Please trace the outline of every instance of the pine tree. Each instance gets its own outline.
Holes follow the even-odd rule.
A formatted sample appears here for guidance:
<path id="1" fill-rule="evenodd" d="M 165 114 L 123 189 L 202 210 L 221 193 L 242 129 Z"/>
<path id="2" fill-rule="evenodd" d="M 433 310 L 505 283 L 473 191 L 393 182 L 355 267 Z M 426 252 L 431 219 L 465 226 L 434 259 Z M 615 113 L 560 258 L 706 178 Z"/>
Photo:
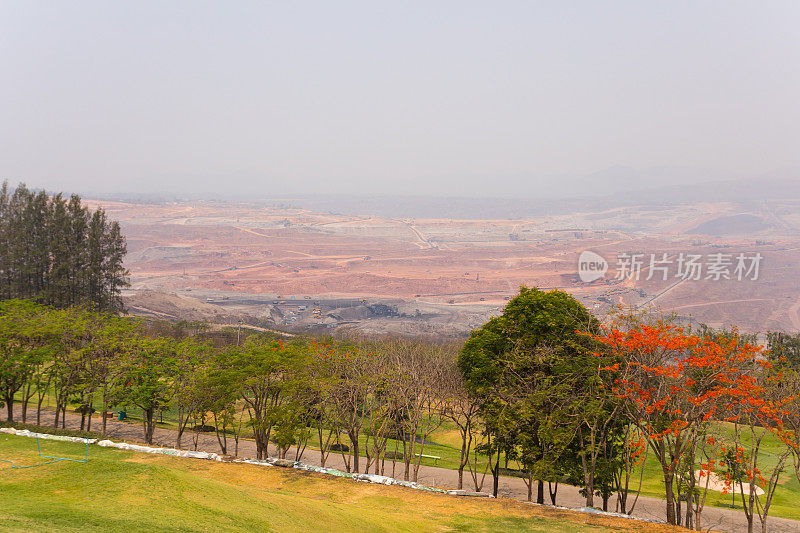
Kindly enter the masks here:
<path id="1" fill-rule="evenodd" d="M 88 228 L 89 216 L 88 209 L 82 206 L 80 197 L 76 195 L 71 195 L 67 208 L 70 230 L 68 241 L 68 245 L 70 252 L 69 272 L 68 276 L 69 282 L 68 287 L 69 305 L 78 305 L 84 302 L 88 294 L 86 280 L 86 270 L 88 266 Z"/>
<path id="2" fill-rule="evenodd" d="M 104 236 L 104 260 L 102 272 L 103 280 L 103 292 L 107 298 L 104 310 L 113 313 L 123 312 L 123 305 L 119 295 L 122 288 L 129 286 L 128 280 L 129 272 L 124 266 L 123 261 L 127 251 L 127 245 L 118 222 L 114 221 L 106 225 Z"/>
<path id="3" fill-rule="evenodd" d="M 0 299 L 23 298 L 58 307 L 83 306 L 99 311 L 121 312 L 123 308 L 119 291 L 128 285 L 128 272 L 123 266 L 126 244 L 118 223 L 108 219 L 104 210 L 100 209 L 93 212 L 83 205 L 79 196 L 73 194 L 67 201 L 60 193 L 50 198 L 44 191 L 34 192 L 22 184 L 12 191 L 5 182 L 0 189 Z"/>
<path id="4" fill-rule="evenodd" d="M 4 300 L 11 297 L 10 282 L 11 284 L 10 265 L 10 258 L 8 222 L 9 212 L 9 198 L 8 185 L 5 181 L 0 188 L 0 299 Z"/>
<path id="5" fill-rule="evenodd" d="M 72 252 L 70 247 L 71 223 L 67 210 L 67 202 L 60 193 L 51 200 L 51 211 L 49 217 L 50 257 L 51 261 L 48 282 L 48 289 L 44 299 L 57 307 L 68 307 L 72 303 L 70 297 L 70 288 L 71 258 Z"/>

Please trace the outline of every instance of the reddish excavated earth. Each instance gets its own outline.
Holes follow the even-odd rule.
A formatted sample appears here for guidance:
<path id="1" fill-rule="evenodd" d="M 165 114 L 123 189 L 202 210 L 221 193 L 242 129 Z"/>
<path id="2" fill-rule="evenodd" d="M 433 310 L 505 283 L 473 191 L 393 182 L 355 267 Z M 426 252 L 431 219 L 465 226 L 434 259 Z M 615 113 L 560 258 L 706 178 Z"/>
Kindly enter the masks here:
<path id="1" fill-rule="evenodd" d="M 120 221 L 128 241 L 127 267 L 131 270 L 132 296 L 147 290 L 180 295 L 186 301 L 225 307 L 217 312 L 226 315 L 272 316 L 277 325 L 318 323 L 342 302 L 329 304 L 315 317 L 311 308 L 273 311 L 274 301 L 312 299 L 390 299 L 399 303 L 397 315 L 437 317 L 453 332 L 464 332 L 500 310 L 506 299 L 514 294 L 520 285 L 563 288 L 582 300 L 589 309 L 603 315 L 612 305 L 635 306 L 653 305 L 715 326 L 734 325 L 745 331 L 799 330 L 800 254 L 797 225 L 800 221 L 800 202 L 773 202 L 756 210 L 728 203 L 703 203 L 665 207 L 633 207 L 514 220 L 401 219 L 375 216 L 330 214 L 279 206 L 201 202 L 142 204 L 103 201 L 89 203 L 104 206 L 111 217 Z M 704 258 L 720 253 L 734 260 L 739 253 L 762 256 L 758 280 L 735 278 L 676 281 L 679 254 L 699 254 Z M 584 284 L 577 277 L 577 256 L 586 249 L 601 254 L 611 265 L 604 279 Z M 617 256 L 622 253 L 640 253 L 644 263 L 640 280 L 615 281 Z M 649 269 L 650 254 L 667 254 L 671 264 L 667 279 Z M 151 300 L 152 308 L 134 300 L 134 312 L 174 314 Z M 751 230 L 741 225 L 741 215 L 762 221 Z M 711 223 L 718 235 L 691 233 Z M 366 317 L 328 321 L 367 324 Z M 381 317 L 371 316 L 376 329 Z M 214 315 L 207 309 L 194 314 Z"/>

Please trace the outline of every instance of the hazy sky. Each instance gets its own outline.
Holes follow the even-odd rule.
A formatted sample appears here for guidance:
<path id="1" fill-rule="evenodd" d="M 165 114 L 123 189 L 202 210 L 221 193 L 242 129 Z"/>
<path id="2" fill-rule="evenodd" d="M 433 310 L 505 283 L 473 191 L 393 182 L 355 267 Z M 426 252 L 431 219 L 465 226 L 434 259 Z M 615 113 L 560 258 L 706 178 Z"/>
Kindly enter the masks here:
<path id="1" fill-rule="evenodd" d="M 800 2 L 727 1 L 535 2 L 375 2 L 175 2 L 45 2 L 0 0 L 0 179 L 71 191 L 239 191 L 256 196 L 328 192 L 481 195 L 528 195 L 551 184 L 553 176 L 583 175 L 620 165 L 642 169 L 665 167 L 697 168 L 710 175 L 752 175 L 800 165 Z"/>

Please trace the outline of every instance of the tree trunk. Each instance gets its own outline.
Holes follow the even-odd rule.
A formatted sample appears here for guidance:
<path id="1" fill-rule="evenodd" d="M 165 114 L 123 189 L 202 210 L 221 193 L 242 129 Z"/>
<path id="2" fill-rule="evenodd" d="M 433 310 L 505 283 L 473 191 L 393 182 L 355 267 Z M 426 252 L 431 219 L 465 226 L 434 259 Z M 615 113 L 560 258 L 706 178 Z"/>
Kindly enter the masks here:
<path id="1" fill-rule="evenodd" d="M 106 415 L 108 408 L 107 400 L 104 399 L 102 403 L 102 435 L 105 436 L 107 431 L 107 417 Z"/>
<path id="2" fill-rule="evenodd" d="M 234 431 L 234 457 L 238 457 L 239 447 L 239 440 L 241 436 L 241 428 L 243 420 L 243 409 L 239 417 L 239 422 Z"/>
<path id="3" fill-rule="evenodd" d="M 626 508 L 627 500 L 627 491 L 623 489 L 618 489 L 617 510 L 622 514 L 627 514 Z"/>
<path id="4" fill-rule="evenodd" d="M 492 472 L 493 476 L 493 496 L 497 499 L 499 488 L 499 473 L 500 455 L 500 451 L 498 447 L 497 454 L 495 462 L 495 466 Z"/>
<path id="5" fill-rule="evenodd" d="M 403 436 L 403 440 L 404 462 L 404 480 L 409 482 L 410 474 L 410 452 L 408 449 L 408 445 L 404 435 Z"/>
<path id="6" fill-rule="evenodd" d="M 226 428 L 226 425 L 223 420 L 222 429 L 220 433 L 218 418 L 215 412 L 213 415 L 214 417 L 215 430 L 218 442 L 220 446 L 221 451 L 223 455 L 227 455 L 227 436 L 225 432 Z"/>
<path id="7" fill-rule="evenodd" d="M 462 440 L 462 445 L 460 454 L 460 458 L 458 472 L 458 482 L 457 489 L 463 489 L 463 472 L 469 458 L 468 454 L 469 454 L 467 437 L 466 432 L 462 430 L 461 432 Z"/>
<path id="8" fill-rule="evenodd" d="M 585 482 L 586 502 L 586 507 L 594 507 L 594 493 L 593 480 L 586 476 L 584 482 Z"/>
<path id="9" fill-rule="evenodd" d="M 355 435 L 355 439 L 352 433 L 349 434 L 352 446 L 353 460 L 353 473 L 359 473 L 359 451 L 358 434 Z"/>
<path id="10" fill-rule="evenodd" d="M 9 396 L 5 394 L 5 399 L 7 410 L 7 419 L 9 422 L 13 422 L 14 418 L 13 409 L 13 401 L 14 403 L 13 395 Z"/>
<path id="11" fill-rule="evenodd" d="M 264 458 L 263 431 L 257 428 L 254 432 L 254 436 L 256 444 L 256 456 L 257 460 L 261 460 Z"/>
<path id="12" fill-rule="evenodd" d="M 154 418 L 155 411 L 153 407 L 151 407 L 144 410 L 145 420 L 145 442 L 150 445 L 153 441 L 154 425 L 155 425 Z"/>
<path id="13" fill-rule="evenodd" d="M 664 470 L 665 500 L 666 498 L 666 520 L 669 525 L 677 525 L 676 521 L 674 500 L 673 483 L 673 473 Z"/>
<path id="14" fill-rule="evenodd" d="M 594 508 L 594 470 L 589 466 L 586 455 L 588 453 L 584 450 L 580 455 L 581 459 L 581 466 L 583 471 L 584 481 L 584 486 L 586 501 L 586 507 Z M 579 428 L 579 435 L 582 442 L 583 440 L 582 433 Z M 593 449 L 591 453 L 594 453 Z"/>
<path id="15" fill-rule="evenodd" d="M 30 384 L 25 387 L 23 391 L 23 397 L 21 403 L 21 413 L 22 423 L 26 423 L 27 419 L 27 414 L 28 404 L 30 399 L 32 395 L 30 392 Z"/>
<path id="16" fill-rule="evenodd" d="M 557 495 L 558 489 L 558 482 L 557 480 L 553 486 L 549 481 L 548 484 L 548 491 L 550 495 L 551 503 L 554 507 L 556 504 Z"/>
<path id="17" fill-rule="evenodd" d="M 179 417 L 179 426 L 177 431 L 176 442 L 176 448 L 181 450 L 182 446 L 182 438 L 186 427 L 188 423 L 188 417 L 185 423 L 180 421 L 183 418 Z"/>

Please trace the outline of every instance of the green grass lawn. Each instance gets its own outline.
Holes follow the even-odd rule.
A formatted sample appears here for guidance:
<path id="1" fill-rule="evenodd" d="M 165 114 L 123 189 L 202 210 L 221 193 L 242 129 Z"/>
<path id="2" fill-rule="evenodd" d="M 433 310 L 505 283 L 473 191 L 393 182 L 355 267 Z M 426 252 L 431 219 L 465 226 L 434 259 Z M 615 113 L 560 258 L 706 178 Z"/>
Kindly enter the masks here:
<path id="1" fill-rule="evenodd" d="M 797 479 L 790 458 L 781 477 L 779 485 L 770 508 L 770 516 L 800 520 L 800 484 Z M 645 468 L 645 473 L 642 491 L 642 495 L 665 498 L 661 467 L 650 451 Z M 768 478 L 784 446 L 776 437 L 768 434 L 764 439 L 759 456 L 761 467 L 764 477 Z M 708 490 L 706 505 L 729 508 L 733 505 L 733 494 L 724 495 L 720 492 Z M 732 435 L 733 425 L 728 423 L 716 423 L 716 433 L 727 438 Z M 736 509 L 741 510 L 741 496 L 737 493 L 735 501 Z"/>
<path id="2" fill-rule="evenodd" d="M 441 457 L 437 460 L 423 458 L 420 464 L 453 469 L 457 469 L 460 455 L 461 438 L 456 427 L 450 420 L 445 420 L 440 427 L 426 439 L 435 444 L 425 445 L 422 454 Z M 800 520 L 800 488 L 790 459 L 786 471 L 782 474 L 780 485 L 776 492 L 770 511 L 771 516 Z M 661 469 L 652 453 L 648 454 L 641 495 L 660 498 L 664 498 L 664 493 Z M 762 455 L 766 466 L 773 466 L 783 445 L 775 437 L 768 435 L 762 445 Z M 719 492 L 709 491 L 705 505 L 730 508 L 732 503 L 732 495 L 724 495 Z M 318 448 L 317 436 L 313 434 L 304 453 L 316 456 Z M 717 434 L 729 436 L 733 425 L 725 423 L 717 423 Z M 136 410 L 129 410 L 130 423 L 140 424 Z M 175 430 L 176 424 L 164 421 L 159 427 Z M 360 438 L 360 450 L 365 454 L 366 438 L 363 434 Z M 395 447 L 395 440 L 389 439 L 386 451 L 393 451 Z M 96 417 L 93 423 L 93 430 L 99 430 L 101 421 Z M 402 476 L 402 466 L 398 463 L 397 468 L 396 476 Z M 186 443 L 192 438 L 188 431 L 185 435 Z M 741 498 L 736 498 L 736 505 L 741 509 Z M 398 442 L 398 448 L 402 453 L 402 443 Z M 342 443 L 349 444 L 347 439 L 343 438 Z M 761 470 L 767 473 L 767 467 Z M 635 483 L 631 488 L 635 491 Z"/>
<path id="3" fill-rule="evenodd" d="M 106 531 L 316 531 L 550 531 L 555 532 L 652 531 L 674 531 L 668 527 L 531 506 L 508 500 L 468 499 L 422 492 L 393 486 L 373 485 L 293 470 L 186 459 L 90 446 L 88 464 L 63 462 L 16 471 L 0 462 L 0 501 L 4 502 L 0 519 L 0 531 L 58 530 L 63 531 L 101 530 Z M 23 466 L 40 462 L 34 439 L 0 434 L 0 458 L 12 459 Z M 42 440 L 43 454 L 82 459 L 84 445 Z"/>

